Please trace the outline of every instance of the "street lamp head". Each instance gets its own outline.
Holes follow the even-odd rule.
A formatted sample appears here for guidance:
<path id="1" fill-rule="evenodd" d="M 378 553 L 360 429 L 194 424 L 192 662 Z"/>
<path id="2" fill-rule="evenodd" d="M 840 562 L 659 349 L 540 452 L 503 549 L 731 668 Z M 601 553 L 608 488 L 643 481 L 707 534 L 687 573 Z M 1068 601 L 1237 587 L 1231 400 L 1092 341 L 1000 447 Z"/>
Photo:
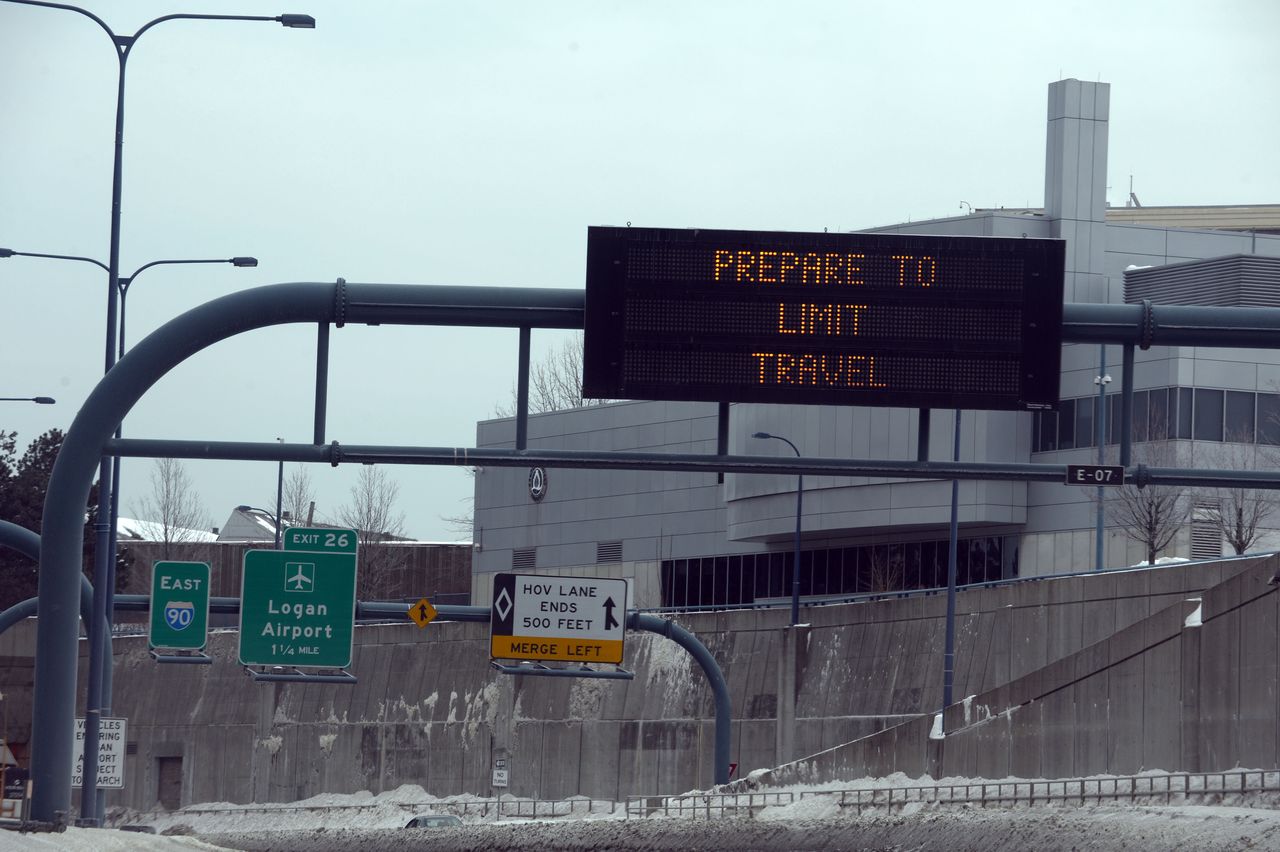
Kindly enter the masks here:
<path id="1" fill-rule="evenodd" d="M 13 256 L 15 252 L 13 250 L 5 248 L 0 248 L 0 258 L 9 258 Z"/>
<path id="2" fill-rule="evenodd" d="M 285 27 L 290 28 L 315 29 L 316 24 L 315 18 L 309 15 L 301 14 L 282 14 L 275 19 Z"/>
<path id="3" fill-rule="evenodd" d="M 56 404 L 55 398 L 44 396 L 34 397 L 32 401 L 37 404 L 48 405 Z"/>
<path id="4" fill-rule="evenodd" d="M 760 431 L 753 433 L 752 437 L 758 439 L 767 439 L 773 437 L 769 432 Z"/>
<path id="5" fill-rule="evenodd" d="M 258 267 L 258 260 L 253 257 L 235 257 L 230 258 L 229 262 L 236 267 Z"/>

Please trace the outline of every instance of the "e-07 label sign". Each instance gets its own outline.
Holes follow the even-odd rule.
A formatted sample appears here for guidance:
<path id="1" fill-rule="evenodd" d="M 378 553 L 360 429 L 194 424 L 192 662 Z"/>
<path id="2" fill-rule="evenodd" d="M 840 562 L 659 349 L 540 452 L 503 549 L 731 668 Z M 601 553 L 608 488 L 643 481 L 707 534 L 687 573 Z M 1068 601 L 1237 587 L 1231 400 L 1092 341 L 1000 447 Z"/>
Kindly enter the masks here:
<path id="1" fill-rule="evenodd" d="M 496 659 L 546 660 L 584 662 L 622 663 L 627 587 L 626 580 L 499 573 L 495 575 L 493 604 L 491 614 L 491 656 Z"/>
<path id="2" fill-rule="evenodd" d="M 1121 465 L 1102 465 L 1068 464 L 1066 468 L 1065 484 L 1076 485 L 1103 486 L 1121 486 L 1125 484 L 1125 468 Z"/>

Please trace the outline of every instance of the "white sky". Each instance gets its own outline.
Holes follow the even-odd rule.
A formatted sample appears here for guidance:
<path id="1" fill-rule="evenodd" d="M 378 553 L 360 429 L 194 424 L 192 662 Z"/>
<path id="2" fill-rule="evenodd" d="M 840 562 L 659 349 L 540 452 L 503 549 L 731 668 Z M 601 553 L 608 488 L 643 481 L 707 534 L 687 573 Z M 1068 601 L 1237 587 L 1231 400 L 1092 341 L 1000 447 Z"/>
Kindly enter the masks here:
<path id="1" fill-rule="evenodd" d="M 128 339 L 134 341 L 177 314 L 231 290 L 284 281 L 334 281 L 582 288 L 586 227 L 591 224 L 800 230 L 857 229 L 904 220 L 959 215 L 962 201 L 977 207 L 1041 204 L 1046 87 L 1068 76 L 1112 83 L 1109 200 L 1122 205 L 1131 173 L 1143 204 L 1280 203 L 1280 114 L 1269 101 L 1280 80 L 1280 5 L 1270 0 L 1027 3 L 673 2 L 288 2 L 191 3 L 84 0 L 119 33 L 130 34 L 151 18 L 175 11 L 316 16 L 316 31 L 286 30 L 273 23 L 170 22 L 146 33 L 130 57 L 126 96 L 122 274 L 155 259 L 258 256 L 260 267 L 156 267 L 139 278 L 129 297 Z M 0 3 L 0 247 L 108 259 L 115 65 L 105 33 L 79 14 Z M 332 333 L 328 439 L 353 444 L 474 446 L 476 423 L 508 399 L 515 379 L 515 331 L 348 327 Z M 50 427 L 66 428 L 102 372 L 106 275 L 91 265 L 13 258 L 0 261 L 0 396 L 52 395 L 57 406 L 0 402 L 0 428 L 18 430 L 21 447 Z M 126 436 L 306 442 L 311 436 L 315 329 L 295 325 L 250 333 L 207 350 L 160 381 L 126 419 Z M 425 539 L 457 538 L 440 516 L 468 514 L 471 479 L 451 467 L 389 468 L 399 483 L 407 533 Z M 214 525 L 222 525 L 234 505 L 274 506 L 274 463 L 187 462 Z M 313 466 L 322 519 L 347 500 L 357 468 Z M 150 461 L 125 460 L 122 511 L 126 515 L 148 491 Z M 534 332 L 535 354 L 559 343 L 563 333 Z"/>

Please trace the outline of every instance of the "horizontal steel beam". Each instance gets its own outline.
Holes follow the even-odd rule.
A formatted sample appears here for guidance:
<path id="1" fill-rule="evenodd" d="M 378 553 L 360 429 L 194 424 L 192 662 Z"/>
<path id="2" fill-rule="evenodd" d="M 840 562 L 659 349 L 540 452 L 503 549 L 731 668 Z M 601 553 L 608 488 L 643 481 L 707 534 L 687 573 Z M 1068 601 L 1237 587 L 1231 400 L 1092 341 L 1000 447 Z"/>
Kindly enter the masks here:
<path id="1" fill-rule="evenodd" d="M 107 442 L 105 451 L 118 456 L 202 459 L 236 459 L 340 464 L 396 464 L 593 469 L 619 469 L 686 472 L 716 472 L 749 474 L 836 475 L 906 479 L 1036 481 L 1066 483 L 1066 464 L 994 462 L 955 462 L 870 459 L 815 458 L 632 452 L 602 452 L 355 445 L 320 445 L 141 439 L 114 439 Z M 1280 489 L 1280 471 L 1252 471 L 1221 469 L 1158 468 L 1136 465 L 1126 469 L 1126 480 L 1143 487 L 1149 484 Z"/>

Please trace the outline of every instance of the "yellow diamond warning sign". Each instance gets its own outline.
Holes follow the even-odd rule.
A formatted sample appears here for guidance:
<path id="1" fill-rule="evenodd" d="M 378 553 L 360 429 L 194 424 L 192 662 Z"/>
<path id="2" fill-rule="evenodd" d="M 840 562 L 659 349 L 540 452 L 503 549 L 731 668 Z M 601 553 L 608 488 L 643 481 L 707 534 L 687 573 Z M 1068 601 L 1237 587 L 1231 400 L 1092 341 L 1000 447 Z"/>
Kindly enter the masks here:
<path id="1" fill-rule="evenodd" d="M 437 611 L 426 598 L 422 598 L 417 602 L 411 605 L 408 609 L 407 613 L 409 618 L 417 624 L 420 628 L 424 628 L 433 620 L 438 616 Z"/>
<path id="2" fill-rule="evenodd" d="M 491 613 L 491 657 L 496 659 L 614 663 L 623 662 L 627 582 L 620 579 L 583 578 L 499 573 L 495 575 L 493 603 Z"/>

